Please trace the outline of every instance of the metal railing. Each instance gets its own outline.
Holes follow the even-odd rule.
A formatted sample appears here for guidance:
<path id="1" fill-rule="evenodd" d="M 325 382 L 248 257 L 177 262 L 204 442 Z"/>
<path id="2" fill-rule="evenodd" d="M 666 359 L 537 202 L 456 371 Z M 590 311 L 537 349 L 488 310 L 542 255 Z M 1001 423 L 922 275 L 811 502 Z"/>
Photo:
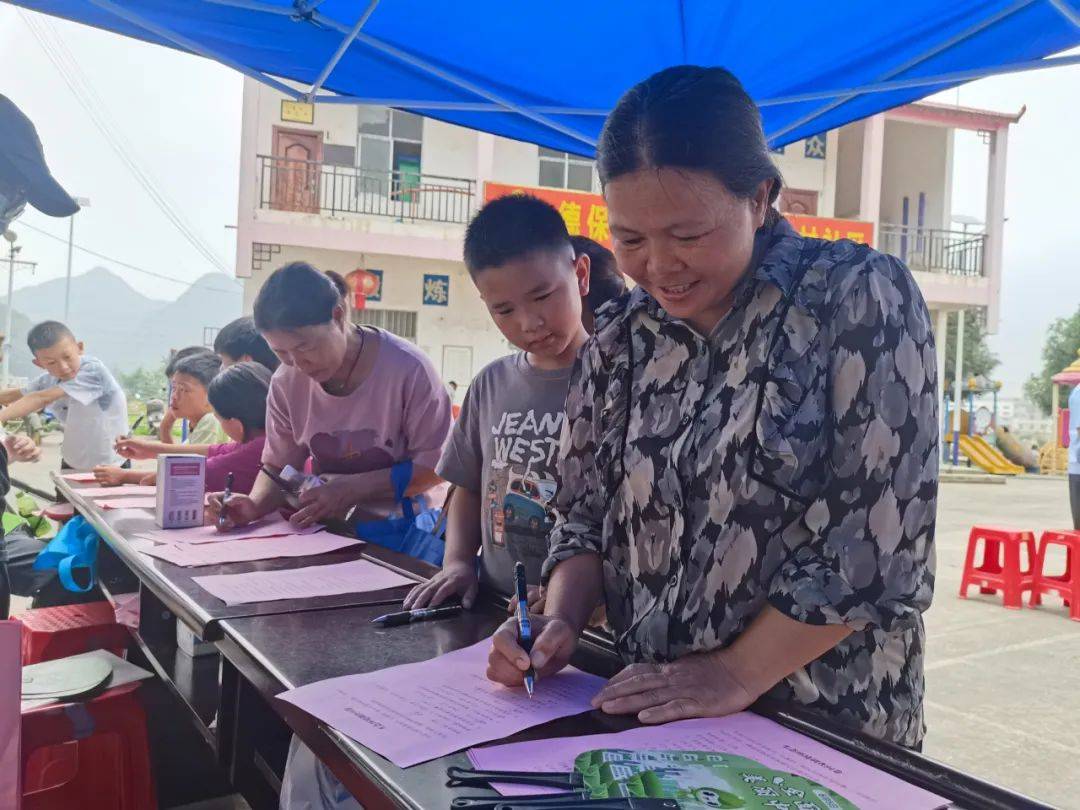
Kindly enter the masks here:
<path id="1" fill-rule="evenodd" d="M 879 229 L 877 249 L 898 257 L 913 269 L 954 275 L 979 277 L 985 275 L 984 264 L 985 233 L 979 233 L 933 229 L 883 223 Z"/>
<path id="2" fill-rule="evenodd" d="M 279 210 L 328 214 L 361 214 L 390 217 L 401 220 L 418 220 L 448 223 L 468 224 L 472 213 L 475 190 L 475 180 L 429 175 L 406 171 L 372 171 L 353 167 L 258 155 L 259 207 Z"/>

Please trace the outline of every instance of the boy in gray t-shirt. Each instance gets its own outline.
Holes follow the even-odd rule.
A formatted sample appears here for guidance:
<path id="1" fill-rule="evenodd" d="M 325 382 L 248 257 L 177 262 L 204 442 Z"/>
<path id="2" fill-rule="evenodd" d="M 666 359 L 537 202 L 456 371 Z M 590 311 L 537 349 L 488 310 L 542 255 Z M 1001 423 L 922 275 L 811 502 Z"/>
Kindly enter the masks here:
<path id="1" fill-rule="evenodd" d="M 494 321 L 508 341 L 523 351 L 491 363 L 474 379 L 436 471 L 457 487 L 448 506 L 447 545 L 442 572 L 418 587 L 406 599 L 405 609 L 441 604 L 458 596 L 467 607 L 473 603 L 479 584 L 505 594 L 512 593 L 514 562 L 524 562 L 531 587 L 538 585 L 554 515 L 552 505 L 557 487 L 556 465 L 568 383 L 577 354 L 588 338 L 581 319 L 583 297 L 588 293 L 590 261 L 586 253 L 576 258 L 563 218 L 553 207 L 531 196 L 515 195 L 491 201 L 478 213 L 466 232 L 464 258 L 468 269 Z M 530 588 L 530 600 L 538 599 L 539 589 Z M 482 548 L 478 582 L 476 554 Z"/>

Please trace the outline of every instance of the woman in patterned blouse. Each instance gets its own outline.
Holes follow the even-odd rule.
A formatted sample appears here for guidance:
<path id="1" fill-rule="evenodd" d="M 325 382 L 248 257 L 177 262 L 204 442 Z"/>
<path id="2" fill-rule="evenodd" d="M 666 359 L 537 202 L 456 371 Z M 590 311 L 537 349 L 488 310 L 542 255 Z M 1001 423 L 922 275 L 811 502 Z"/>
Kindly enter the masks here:
<path id="1" fill-rule="evenodd" d="M 628 91 L 608 118 L 597 150 L 618 264 L 639 286 L 603 311 L 571 381 L 562 445 L 557 525 L 550 540 L 546 615 L 537 617 L 531 661 L 541 678 L 565 666 L 594 607 L 602 597 L 626 668 L 596 697 L 596 707 L 651 723 L 740 711 L 764 695 L 809 707 L 878 737 L 916 748 L 923 738 L 923 612 L 931 602 L 938 455 L 935 353 L 926 306 L 908 269 L 896 259 L 850 241 L 827 242 L 798 236 L 773 208 L 781 184 L 753 103 L 735 77 L 722 69 L 683 66 L 664 70 Z M 505 684 L 520 684 L 529 661 L 510 622 L 497 632 L 487 675 Z"/>

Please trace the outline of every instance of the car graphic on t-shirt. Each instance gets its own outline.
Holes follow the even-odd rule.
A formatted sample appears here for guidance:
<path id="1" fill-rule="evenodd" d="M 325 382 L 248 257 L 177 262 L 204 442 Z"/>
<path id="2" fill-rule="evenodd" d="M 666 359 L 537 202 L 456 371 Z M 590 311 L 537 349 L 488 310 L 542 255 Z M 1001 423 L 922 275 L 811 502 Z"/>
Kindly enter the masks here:
<path id="1" fill-rule="evenodd" d="M 556 489 L 556 481 L 529 474 L 523 475 L 511 472 L 503 502 L 504 530 L 525 531 L 540 534 L 546 534 L 554 524 L 554 514 L 547 506 Z"/>

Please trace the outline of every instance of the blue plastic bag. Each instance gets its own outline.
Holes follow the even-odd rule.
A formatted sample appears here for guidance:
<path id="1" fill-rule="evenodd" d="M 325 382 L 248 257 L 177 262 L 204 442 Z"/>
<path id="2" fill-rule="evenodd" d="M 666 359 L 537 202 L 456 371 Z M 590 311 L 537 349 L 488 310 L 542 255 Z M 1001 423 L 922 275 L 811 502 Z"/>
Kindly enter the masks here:
<path id="1" fill-rule="evenodd" d="M 429 508 L 417 514 L 413 499 L 404 495 L 412 478 L 412 461 L 404 461 L 391 467 L 391 480 L 395 489 L 395 499 L 402 507 L 402 517 L 388 518 L 382 520 L 359 522 L 356 526 L 357 537 L 368 542 L 423 560 L 437 566 L 442 566 L 445 549 L 445 509 Z"/>
<path id="2" fill-rule="evenodd" d="M 62 586 L 67 590 L 73 592 L 87 592 L 95 586 L 97 579 L 97 556 L 100 537 L 91 525 L 80 515 L 76 515 L 67 522 L 39 554 L 32 567 L 37 570 L 57 570 Z M 80 586 L 75 580 L 73 574 L 75 568 L 86 568 L 89 575 L 86 586 Z"/>

